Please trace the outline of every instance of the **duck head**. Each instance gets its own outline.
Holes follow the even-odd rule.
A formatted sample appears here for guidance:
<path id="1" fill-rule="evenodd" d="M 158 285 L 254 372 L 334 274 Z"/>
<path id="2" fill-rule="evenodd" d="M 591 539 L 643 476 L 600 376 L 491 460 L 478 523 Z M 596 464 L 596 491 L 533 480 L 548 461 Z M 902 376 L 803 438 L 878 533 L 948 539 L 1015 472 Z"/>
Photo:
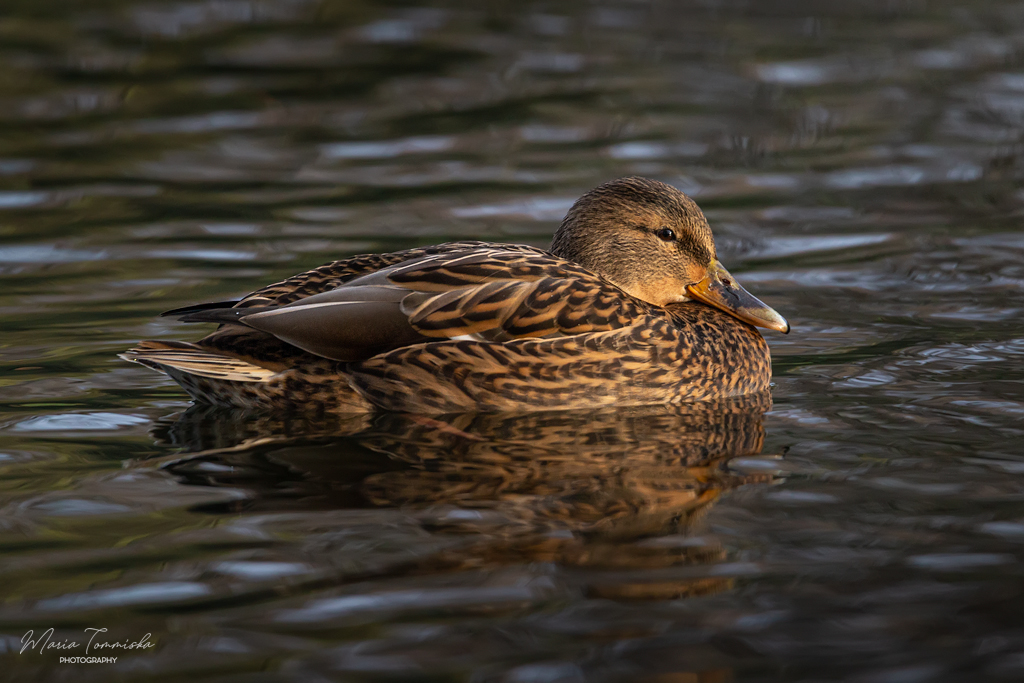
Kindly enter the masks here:
<path id="1" fill-rule="evenodd" d="M 790 325 L 781 315 L 745 290 L 718 260 L 711 230 L 702 212 L 694 201 L 672 186 L 646 178 L 630 177 L 608 182 L 583 195 L 571 208 L 553 238 L 551 253 L 575 262 L 603 276 L 631 295 L 657 306 L 694 300 L 716 307 L 749 324 L 788 333 Z"/>

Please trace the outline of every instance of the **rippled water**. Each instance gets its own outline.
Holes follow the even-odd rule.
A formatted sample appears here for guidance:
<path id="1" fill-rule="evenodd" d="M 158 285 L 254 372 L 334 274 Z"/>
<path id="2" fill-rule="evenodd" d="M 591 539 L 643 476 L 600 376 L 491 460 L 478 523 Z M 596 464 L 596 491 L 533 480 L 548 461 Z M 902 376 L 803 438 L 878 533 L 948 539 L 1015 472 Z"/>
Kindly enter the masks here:
<path id="1" fill-rule="evenodd" d="M 0 22 L 0 574 L 0 669 L 14 680 L 683 682 L 848 680 L 883 683 L 1024 679 L 1024 315 L 1024 189 L 1024 8 L 1014 3 L 849 2 L 435 3 L 429 7 L 322 0 L 222 0 L 61 3 L 11 2 Z M 343 255 L 468 237 L 545 245 L 571 200 L 600 182 L 628 173 L 664 179 L 696 197 L 712 222 L 723 263 L 795 326 L 789 337 L 768 333 L 776 372 L 773 396 L 706 406 L 535 415 L 355 416 L 324 424 L 193 409 L 174 383 L 114 356 L 138 339 L 196 338 L 197 329 L 154 316 L 167 308 L 234 295 Z M 116 664 L 60 664 L 58 650 L 20 652 L 24 633 L 54 627 L 53 641 L 82 640 L 84 628 L 107 628 L 109 641 L 137 641 L 149 632 L 154 647 L 119 652 Z"/>

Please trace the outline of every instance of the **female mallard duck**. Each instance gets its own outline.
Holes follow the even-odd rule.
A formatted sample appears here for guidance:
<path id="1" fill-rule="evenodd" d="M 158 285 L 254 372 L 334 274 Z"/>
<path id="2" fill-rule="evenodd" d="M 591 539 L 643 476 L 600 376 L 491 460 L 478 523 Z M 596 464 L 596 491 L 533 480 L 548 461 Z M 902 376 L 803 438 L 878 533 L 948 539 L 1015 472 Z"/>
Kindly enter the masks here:
<path id="1" fill-rule="evenodd" d="M 780 315 L 744 290 L 717 260 L 711 229 L 696 203 L 671 186 L 641 177 L 611 181 L 585 194 L 572 207 L 555 234 L 550 252 L 522 245 L 458 242 L 379 255 L 362 255 L 336 261 L 258 290 L 237 301 L 217 302 L 168 311 L 184 321 L 221 323 L 219 330 L 196 343 L 145 341 L 121 356 L 168 374 L 198 401 L 241 408 L 344 412 L 382 410 L 416 412 L 509 411 L 702 401 L 764 391 L 771 375 L 768 346 L 752 324 L 788 333 L 789 325 Z"/>

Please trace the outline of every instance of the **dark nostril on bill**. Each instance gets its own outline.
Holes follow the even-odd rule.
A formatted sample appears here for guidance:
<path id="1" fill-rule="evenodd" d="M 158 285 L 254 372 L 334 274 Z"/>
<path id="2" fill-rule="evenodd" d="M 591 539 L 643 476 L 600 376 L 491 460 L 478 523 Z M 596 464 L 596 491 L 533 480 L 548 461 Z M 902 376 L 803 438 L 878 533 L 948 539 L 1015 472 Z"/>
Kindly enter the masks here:
<path id="1" fill-rule="evenodd" d="M 727 278 L 723 278 L 721 281 L 723 285 L 727 287 L 731 287 L 732 286 L 732 282 L 731 280 Z"/>

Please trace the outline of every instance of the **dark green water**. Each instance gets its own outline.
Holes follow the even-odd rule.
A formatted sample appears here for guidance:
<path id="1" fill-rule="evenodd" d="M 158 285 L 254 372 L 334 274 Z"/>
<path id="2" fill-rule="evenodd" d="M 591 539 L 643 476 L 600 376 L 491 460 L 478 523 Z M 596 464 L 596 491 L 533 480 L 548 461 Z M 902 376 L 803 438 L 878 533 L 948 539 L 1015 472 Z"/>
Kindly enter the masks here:
<path id="1" fill-rule="evenodd" d="M 1024 679 L 1024 189 L 1024 6 L 1009 2 L 451 2 L 422 7 L 322 0 L 200 0 L 185 2 L 11 0 L 0 12 L 0 673 L 12 680 L 616 682 L 835 681 L 902 683 Z M 769 334 L 776 372 L 772 407 L 753 401 L 693 408 L 486 416 L 359 416 L 324 425 L 190 410 L 186 395 L 167 379 L 115 357 L 138 339 L 192 339 L 201 331 L 155 315 L 186 303 L 226 298 L 343 255 L 468 238 L 545 244 L 572 199 L 600 182 L 629 173 L 659 178 L 695 196 L 713 224 L 722 261 L 752 291 L 791 320 L 792 335 Z M 61 664 L 58 650 L 23 649 L 23 635 L 53 627 L 53 641 L 87 640 L 86 628 L 107 628 L 100 639 L 135 642 L 149 632 L 152 648 L 88 653 L 119 658 L 115 664 Z"/>

